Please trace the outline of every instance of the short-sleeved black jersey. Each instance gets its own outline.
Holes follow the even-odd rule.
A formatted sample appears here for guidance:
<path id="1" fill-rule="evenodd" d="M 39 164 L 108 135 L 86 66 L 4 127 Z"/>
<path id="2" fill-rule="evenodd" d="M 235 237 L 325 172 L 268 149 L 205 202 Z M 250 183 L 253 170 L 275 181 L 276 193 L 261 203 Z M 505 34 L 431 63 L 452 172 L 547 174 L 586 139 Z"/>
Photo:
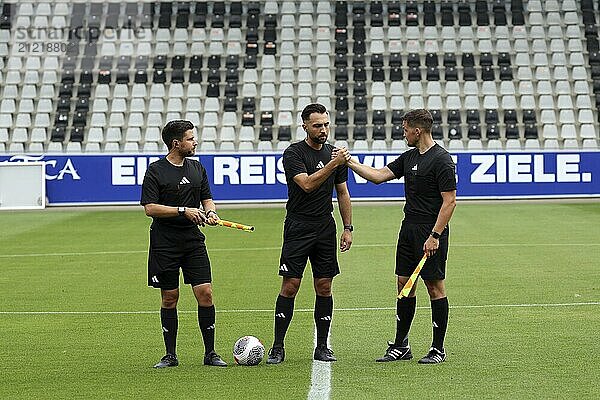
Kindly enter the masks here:
<path id="1" fill-rule="evenodd" d="M 172 165 L 165 157 L 148 165 L 142 187 L 141 204 L 146 205 L 151 203 L 177 207 L 181 206 L 199 208 L 202 200 L 211 199 L 212 196 L 206 171 L 200 162 L 190 159 L 184 159 L 183 167 Z M 183 216 L 177 216 L 169 218 L 154 218 L 154 224 L 171 227 L 194 227 L 194 223 Z"/>
<path id="2" fill-rule="evenodd" d="M 283 162 L 288 189 L 288 200 L 286 206 L 287 212 L 299 216 L 305 217 L 308 220 L 332 214 L 333 209 L 332 198 L 334 185 L 347 181 L 348 171 L 345 165 L 338 167 L 335 172 L 330 175 L 320 187 L 310 193 L 306 193 L 292 178 L 301 173 L 306 173 L 310 175 L 322 168 L 331 160 L 333 146 L 326 142 L 319 151 L 310 147 L 304 140 L 293 144 L 284 151 L 283 158 Z"/>
<path id="3" fill-rule="evenodd" d="M 404 209 L 405 219 L 410 222 L 423 223 L 435 223 L 443 201 L 441 192 L 456 190 L 455 165 L 449 153 L 439 145 L 436 144 L 422 155 L 417 148 L 412 149 L 401 154 L 398 158 L 387 165 L 397 178 L 405 177 L 405 193 L 406 201 Z"/>

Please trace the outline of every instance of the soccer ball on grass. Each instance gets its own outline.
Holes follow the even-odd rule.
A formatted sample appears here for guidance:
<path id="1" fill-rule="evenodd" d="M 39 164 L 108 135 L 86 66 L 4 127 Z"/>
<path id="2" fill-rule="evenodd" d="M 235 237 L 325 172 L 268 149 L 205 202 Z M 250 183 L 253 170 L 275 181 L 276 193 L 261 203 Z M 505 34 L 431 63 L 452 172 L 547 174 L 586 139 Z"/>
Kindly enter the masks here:
<path id="1" fill-rule="evenodd" d="M 233 348 L 233 356 L 236 363 L 240 365 L 248 365 L 246 366 L 258 365 L 264 357 L 265 351 L 264 345 L 260 341 L 259 339 L 253 336 L 244 336 L 237 340 Z"/>

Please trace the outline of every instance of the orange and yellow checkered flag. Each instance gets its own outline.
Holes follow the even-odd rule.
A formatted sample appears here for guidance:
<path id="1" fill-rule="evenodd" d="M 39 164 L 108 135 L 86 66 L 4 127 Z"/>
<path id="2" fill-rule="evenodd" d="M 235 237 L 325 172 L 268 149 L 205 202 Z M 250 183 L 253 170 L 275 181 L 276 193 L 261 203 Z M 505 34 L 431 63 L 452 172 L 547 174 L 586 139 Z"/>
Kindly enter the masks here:
<path id="1" fill-rule="evenodd" d="M 408 296 L 417 280 L 420 272 L 424 265 L 427 259 L 427 255 L 424 255 L 420 262 L 418 264 L 414 271 L 411 275 L 400 293 L 396 298 L 400 299 Z"/>
<path id="2" fill-rule="evenodd" d="M 241 224 L 234 222 L 219 219 L 217 222 L 217 225 L 236 229 L 241 230 L 248 232 L 253 232 L 255 228 L 252 226 Z"/>

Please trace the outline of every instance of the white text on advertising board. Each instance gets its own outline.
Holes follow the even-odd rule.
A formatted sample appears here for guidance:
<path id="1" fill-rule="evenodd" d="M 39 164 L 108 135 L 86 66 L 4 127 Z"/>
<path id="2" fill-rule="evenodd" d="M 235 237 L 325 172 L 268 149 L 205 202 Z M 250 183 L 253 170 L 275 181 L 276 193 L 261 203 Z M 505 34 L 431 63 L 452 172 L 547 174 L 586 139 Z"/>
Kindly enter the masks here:
<path id="1" fill-rule="evenodd" d="M 579 168 L 580 154 L 558 154 L 554 157 L 544 159 L 544 154 L 512 154 L 506 155 L 502 154 L 472 155 L 471 161 L 476 167 L 471 176 L 471 183 L 532 183 L 577 182 L 591 182 L 592 174 L 588 172 L 580 173 Z M 554 163 L 553 168 L 548 168 L 550 163 Z M 548 170 L 556 171 L 551 174 Z"/>

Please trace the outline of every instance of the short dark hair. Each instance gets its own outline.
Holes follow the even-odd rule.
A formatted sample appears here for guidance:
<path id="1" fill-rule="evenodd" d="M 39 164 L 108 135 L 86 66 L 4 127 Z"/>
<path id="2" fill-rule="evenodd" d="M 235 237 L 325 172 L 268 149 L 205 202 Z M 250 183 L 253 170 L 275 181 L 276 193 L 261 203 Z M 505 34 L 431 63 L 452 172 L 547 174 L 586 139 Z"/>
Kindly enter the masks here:
<path id="1" fill-rule="evenodd" d="M 433 118 L 431 114 L 428 110 L 424 109 L 415 109 L 409 111 L 404 114 L 403 119 L 411 128 L 420 128 L 427 132 L 431 132 L 431 130 L 433 123 Z"/>
<path id="2" fill-rule="evenodd" d="M 173 140 L 177 139 L 181 141 L 185 132 L 194 129 L 194 126 L 192 122 L 185 120 L 171 120 L 163 127 L 161 135 L 163 141 L 169 150 L 171 150 L 173 145 Z"/>
<path id="3" fill-rule="evenodd" d="M 317 103 L 311 103 L 306 106 L 303 110 L 301 115 L 303 122 L 305 122 L 309 120 L 312 113 L 316 113 L 323 114 L 327 113 L 327 110 L 325 106 L 321 104 Z"/>

